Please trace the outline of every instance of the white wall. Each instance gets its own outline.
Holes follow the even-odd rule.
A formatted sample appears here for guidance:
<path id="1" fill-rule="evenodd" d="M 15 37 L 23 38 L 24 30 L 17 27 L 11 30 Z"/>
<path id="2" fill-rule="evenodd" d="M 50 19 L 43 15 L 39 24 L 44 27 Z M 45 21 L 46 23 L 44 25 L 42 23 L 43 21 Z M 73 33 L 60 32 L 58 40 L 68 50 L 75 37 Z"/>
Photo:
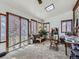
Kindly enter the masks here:
<path id="1" fill-rule="evenodd" d="M 44 21 L 46 22 L 50 22 L 50 26 L 51 28 L 55 28 L 55 27 L 59 28 L 59 33 L 61 37 L 62 34 L 65 35 L 63 34 L 65 33 L 61 33 L 61 20 L 64 20 L 73 19 L 73 12 L 71 11 L 64 13 L 54 17 L 49 18 L 46 20 Z"/>

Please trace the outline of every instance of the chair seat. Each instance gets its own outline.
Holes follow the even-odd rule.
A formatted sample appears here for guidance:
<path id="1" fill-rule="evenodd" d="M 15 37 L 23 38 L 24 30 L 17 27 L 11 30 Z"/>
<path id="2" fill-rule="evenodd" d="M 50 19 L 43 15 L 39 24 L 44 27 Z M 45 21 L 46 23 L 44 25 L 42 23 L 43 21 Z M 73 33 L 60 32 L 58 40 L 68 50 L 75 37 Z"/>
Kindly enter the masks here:
<path id="1" fill-rule="evenodd" d="M 79 50 L 73 50 L 72 48 L 71 52 L 76 56 L 79 56 Z"/>

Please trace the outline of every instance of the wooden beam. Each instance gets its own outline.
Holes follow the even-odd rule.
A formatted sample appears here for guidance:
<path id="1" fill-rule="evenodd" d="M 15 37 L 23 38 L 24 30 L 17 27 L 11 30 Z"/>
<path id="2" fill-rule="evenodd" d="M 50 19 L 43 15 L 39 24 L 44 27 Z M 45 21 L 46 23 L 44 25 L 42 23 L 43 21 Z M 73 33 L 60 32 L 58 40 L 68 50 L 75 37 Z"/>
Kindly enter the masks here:
<path id="1" fill-rule="evenodd" d="M 77 2 L 73 9 L 74 12 L 78 7 L 79 5 L 79 0 L 77 0 Z"/>
<path id="2" fill-rule="evenodd" d="M 9 30 L 8 25 L 8 15 L 10 14 L 6 13 L 6 51 L 9 52 L 8 45 L 9 44 L 8 41 L 9 43 L 8 38 L 9 38 L 8 35 L 8 28 Z"/>

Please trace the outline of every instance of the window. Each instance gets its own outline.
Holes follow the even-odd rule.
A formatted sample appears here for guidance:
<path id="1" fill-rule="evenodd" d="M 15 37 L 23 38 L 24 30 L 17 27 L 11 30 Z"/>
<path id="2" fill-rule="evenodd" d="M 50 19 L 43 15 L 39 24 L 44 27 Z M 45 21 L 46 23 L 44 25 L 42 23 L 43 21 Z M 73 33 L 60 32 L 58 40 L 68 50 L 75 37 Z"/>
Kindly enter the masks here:
<path id="1" fill-rule="evenodd" d="M 2 42 L 6 41 L 6 16 L 4 15 L 0 15 L 0 42 Z"/>
<path id="2" fill-rule="evenodd" d="M 5 14 L 1 14 L 0 12 L 0 53 L 7 51 L 6 50 L 6 15 Z"/>
<path id="3" fill-rule="evenodd" d="M 31 20 L 31 34 L 36 34 L 37 32 L 37 21 L 36 21 L 32 19 Z"/>
<path id="4" fill-rule="evenodd" d="M 7 37 L 8 35 L 7 40 L 7 47 L 9 52 L 20 48 L 23 46 L 27 45 L 28 43 L 28 39 L 29 29 L 28 25 L 29 25 L 28 19 L 14 14 L 8 12 L 7 15 L 7 19 L 8 17 L 7 22 Z"/>
<path id="5" fill-rule="evenodd" d="M 44 23 L 44 30 L 47 30 L 45 31 L 50 32 L 50 23 L 48 22 L 46 23 Z"/>
<path id="6" fill-rule="evenodd" d="M 39 22 L 37 24 L 37 32 L 39 32 L 43 27 L 43 23 Z"/>
<path id="7" fill-rule="evenodd" d="M 63 33 L 67 32 L 71 32 L 72 30 L 72 20 L 64 20 L 62 21 L 61 22 L 61 32 L 65 32 Z"/>

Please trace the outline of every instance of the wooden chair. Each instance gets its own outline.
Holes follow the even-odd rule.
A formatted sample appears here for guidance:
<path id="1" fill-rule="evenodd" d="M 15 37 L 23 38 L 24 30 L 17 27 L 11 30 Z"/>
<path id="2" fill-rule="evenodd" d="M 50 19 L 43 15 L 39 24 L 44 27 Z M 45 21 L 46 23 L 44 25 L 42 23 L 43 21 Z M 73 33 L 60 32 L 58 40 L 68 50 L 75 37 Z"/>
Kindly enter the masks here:
<path id="1" fill-rule="evenodd" d="M 56 28 L 53 34 L 53 36 L 50 36 L 50 49 L 52 47 L 56 50 L 58 50 L 59 38 L 59 36 L 58 29 Z"/>
<path id="2" fill-rule="evenodd" d="M 79 48 L 78 50 L 79 46 L 75 45 L 74 46 L 74 50 L 71 46 L 71 52 L 70 59 L 79 59 Z"/>
<path id="3" fill-rule="evenodd" d="M 58 40 L 53 39 L 53 37 L 51 37 L 50 42 L 50 48 L 52 48 L 56 50 L 58 50 Z"/>

